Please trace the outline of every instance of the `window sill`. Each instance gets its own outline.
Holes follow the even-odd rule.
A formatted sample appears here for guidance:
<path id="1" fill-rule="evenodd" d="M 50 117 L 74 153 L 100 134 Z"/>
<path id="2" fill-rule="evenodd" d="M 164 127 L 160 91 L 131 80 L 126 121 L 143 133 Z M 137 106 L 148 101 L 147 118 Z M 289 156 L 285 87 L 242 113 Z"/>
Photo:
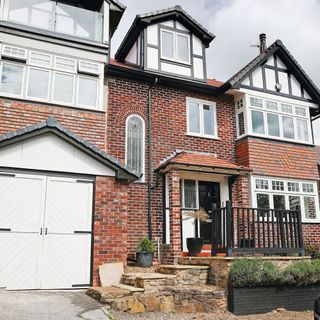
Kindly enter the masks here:
<path id="1" fill-rule="evenodd" d="M 171 59 L 162 57 L 161 56 L 160 61 L 166 63 L 175 64 L 185 67 L 189 67 L 190 69 L 191 65 L 191 62 L 186 62 L 178 61 Z"/>
<path id="2" fill-rule="evenodd" d="M 222 140 L 219 137 L 215 136 L 203 135 L 199 135 L 190 133 L 186 133 L 186 136 L 198 138 L 201 138 L 213 140 Z"/>
<path id="3" fill-rule="evenodd" d="M 302 220 L 302 224 L 320 224 L 320 219 L 318 218 L 313 220 L 307 221 L 309 220 L 303 221 Z"/>

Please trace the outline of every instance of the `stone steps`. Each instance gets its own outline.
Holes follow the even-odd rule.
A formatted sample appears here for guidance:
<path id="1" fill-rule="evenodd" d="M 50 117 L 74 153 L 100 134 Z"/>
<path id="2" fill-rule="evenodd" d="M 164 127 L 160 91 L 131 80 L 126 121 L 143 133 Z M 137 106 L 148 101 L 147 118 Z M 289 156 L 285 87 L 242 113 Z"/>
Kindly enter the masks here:
<path id="1" fill-rule="evenodd" d="M 134 292 L 142 292 L 146 291 L 142 288 L 140 288 L 124 284 L 116 284 L 111 287 L 113 287 L 121 289 L 127 290 L 133 293 Z"/>
<path id="2" fill-rule="evenodd" d="M 176 276 L 176 281 L 177 285 L 206 285 L 207 283 L 209 271 L 210 267 L 209 266 L 179 265 L 159 265 L 156 269 L 157 272 L 164 274 L 168 274 Z"/>
<path id="3" fill-rule="evenodd" d="M 176 277 L 175 275 L 156 273 L 131 273 L 129 274 L 123 274 L 122 279 L 123 284 L 139 288 L 143 288 L 144 290 L 149 292 L 156 291 L 163 289 L 168 286 L 176 285 Z"/>

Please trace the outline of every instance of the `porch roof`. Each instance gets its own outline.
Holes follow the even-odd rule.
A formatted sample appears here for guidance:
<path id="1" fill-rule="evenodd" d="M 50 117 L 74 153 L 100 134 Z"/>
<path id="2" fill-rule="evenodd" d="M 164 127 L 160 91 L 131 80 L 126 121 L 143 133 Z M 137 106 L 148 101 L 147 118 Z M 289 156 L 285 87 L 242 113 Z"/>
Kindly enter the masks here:
<path id="1" fill-rule="evenodd" d="M 252 171 L 250 168 L 238 165 L 229 161 L 222 159 L 217 158 L 215 155 L 211 154 L 200 153 L 196 153 L 184 151 L 181 151 L 176 153 L 172 156 L 166 160 L 158 167 L 157 171 L 165 170 L 169 167 L 174 167 L 182 169 L 187 169 L 201 172 L 205 171 L 214 173 L 216 172 L 235 175 L 233 174 L 246 174 Z"/>

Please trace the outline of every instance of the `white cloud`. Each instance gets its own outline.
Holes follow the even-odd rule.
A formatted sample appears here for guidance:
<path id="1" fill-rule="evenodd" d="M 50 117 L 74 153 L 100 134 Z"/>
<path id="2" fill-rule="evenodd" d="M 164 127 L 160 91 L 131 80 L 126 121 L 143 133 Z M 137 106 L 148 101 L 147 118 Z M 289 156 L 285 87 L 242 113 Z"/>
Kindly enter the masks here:
<path id="1" fill-rule="evenodd" d="M 216 35 L 216 39 L 212 42 L 211 46 L 207 51 L 208 75 L 219 80 L 225 81 L 258 54 L 258 49 L 249 47 L 258 43 L 258 35 L 263 32 L 267 34 L 268 45 L 277 39 L 281 40 L 315 83 L 320 87 L 320 0 L 314 0 L 193 0 L 186 0 L 182 1 L 172 0 L 121 0 L 128 8 L 113 39 L 113 48 L 112 53 L 114 54 L 129 28 L 136 14 L 171 7 L 179 4 L 191 15 L 209 30 Z M 320 121 L 314 123 L 316 139 L 320 145 Z"/>

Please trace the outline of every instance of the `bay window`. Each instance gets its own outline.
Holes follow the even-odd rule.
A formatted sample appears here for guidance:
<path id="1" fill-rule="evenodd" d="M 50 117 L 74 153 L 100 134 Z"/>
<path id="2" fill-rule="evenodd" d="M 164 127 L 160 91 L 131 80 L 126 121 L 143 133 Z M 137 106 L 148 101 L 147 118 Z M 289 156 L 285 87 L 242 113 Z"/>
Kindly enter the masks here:
<path id="1" fill-rule="evenodd" d="M 103 69 L 99 62 L 89 62 L 50 54 L 11 47 L 4 44 L 2 51 L 0 62 L 0 94 L 6 96 L 57 104 L 98 110 L 102 108 L 101 101 L 103 78 Z M 20 52 L 24 52 L 24 56 L 14 62 L 7 60 L 8 52 L 12 55 Z M 79 70 L 76 68 L 79 64 Z M 26 59 L 22 58 L 26 55 Z"/>
<path id="2" fill-rule="evenodd" d="M 161 58 L 170 60 L 186 64 L 191 64 L 190 42 L 190 38 L 189 34 L 181 33 L 165 29 L 161 29 Z"/>
<path id="3" fill-rule="evenodd" d="M 187 98 L 187 133 L 190 135 L 212 138 L 217 138 L 216 108 L 214 103 L 190 98 Z"/>
<path id="4" fill-rule="evenodd" d="M 315 182 L 294 181 L 287 179 L 264 177 L 252 177 L 252 197 L 253 206 L 262 209 L 290 210 L 301 211 L 302 221 L 305 222 L 320 222 L 319 209 L 319 203 L 317 191 L 317 183 Z"/>
<path id="5" fill-rule="evenodd" d="M 235 103 L 236 109 L 237 131 L 238 138 L 247 134 L 274 139 L 312 144 L 311 126 L 309 111 L 309 106 L 296 105 L 270 99 L 251 96 L 243 96 Z"/>

